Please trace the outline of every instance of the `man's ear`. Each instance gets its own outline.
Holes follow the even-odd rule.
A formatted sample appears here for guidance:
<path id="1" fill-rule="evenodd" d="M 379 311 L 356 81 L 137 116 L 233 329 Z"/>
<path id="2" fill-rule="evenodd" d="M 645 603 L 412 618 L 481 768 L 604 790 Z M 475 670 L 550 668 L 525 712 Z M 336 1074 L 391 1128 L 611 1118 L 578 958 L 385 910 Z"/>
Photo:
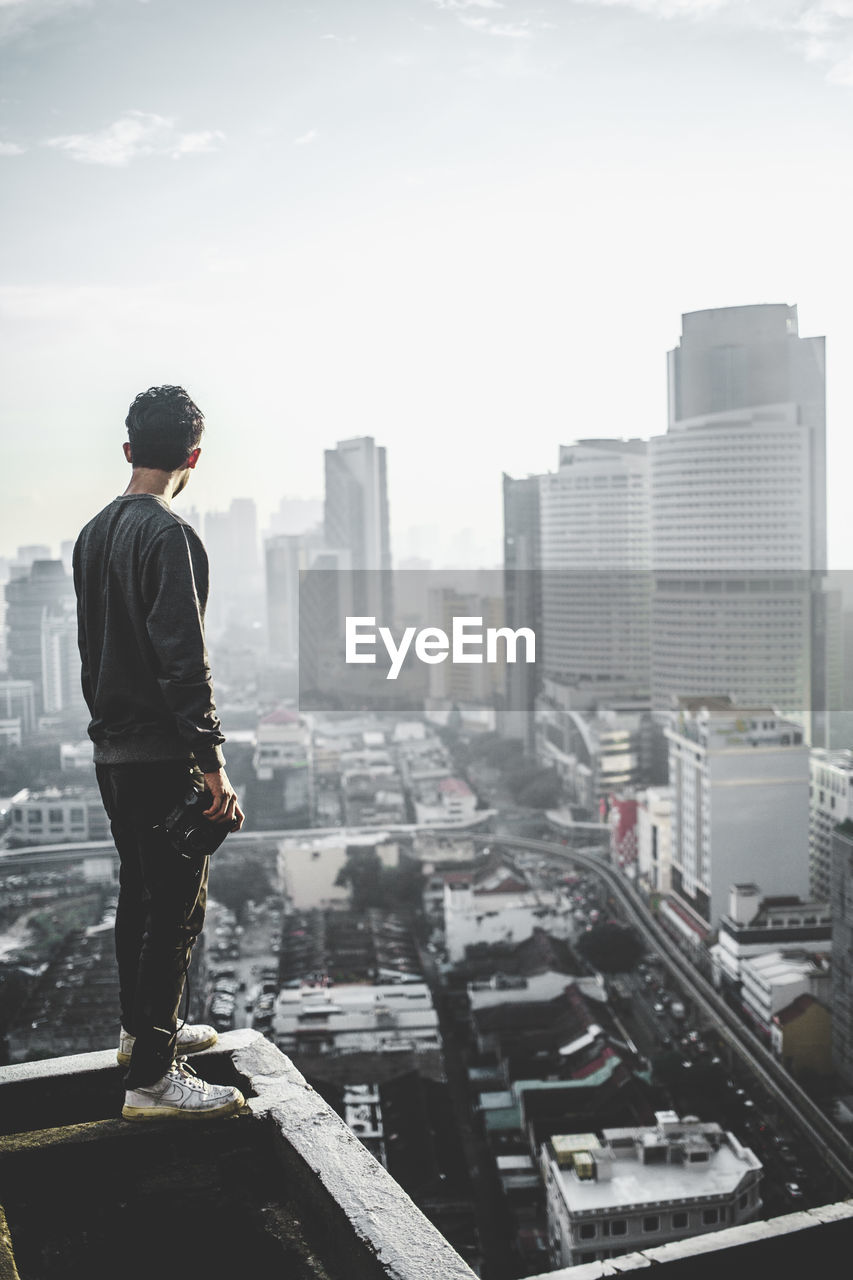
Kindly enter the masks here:
<path id="1" fill-rule="evenodd" d="M 123 451 L 126 459 L 128 463 L 132 464 L 132 456 L 131 447 L 129 442 L 123 442 Z"/>
<path id="2" fill-rule="evenodd" d="M 201 448 L 197 446 L 188 456 L 186 466 L 190 469 L 194 469 L 198 461 L 201 452 Z"/>

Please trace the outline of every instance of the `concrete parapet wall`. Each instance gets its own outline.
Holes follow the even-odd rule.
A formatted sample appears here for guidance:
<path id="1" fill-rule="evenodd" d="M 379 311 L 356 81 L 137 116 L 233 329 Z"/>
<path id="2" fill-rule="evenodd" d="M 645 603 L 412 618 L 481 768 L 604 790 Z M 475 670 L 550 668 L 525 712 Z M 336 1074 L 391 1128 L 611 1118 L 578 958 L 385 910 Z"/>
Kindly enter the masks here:
<path id="1" fill-rule="evenodd" d="M 16 1175 L 24 1174 L 28 1186 L 43 1176 L 60 1181 L 76 1168 L 82 1218 L 86 1216 L 86 1196 L 96 1196 L 102 1210 L 126 1168 L 138 1173 L 145 1193 L 174 1178 L 211 1204 L 224 1196 L 222 1211 L 227 1214 L 228 1179 L 216 1172 L 246 1167 L 252 1187 L 234 1186 L 239 1197 L 253 1196 L 254 1213 L 241 1209 L 254 1234 L 246 1242 L 247 1264 L 262 1238 L 265 1257 L 281 1255 L 281 1277 L 310 1275 L 335 1280 L 476 1280 L 474 1272 L 345 1124 L 279 1050 L 255 1030 L 238 1030 L 221 1035 L 215 1048 L 194 1057 L 200 1075 L 212 1081 L 238 1083 L 248 1100 L 243 1114 L 223 1120 L 169 1120 L 132 1125 L 118 1118 L 123 1097 L 122 1071 L 116 1064 L 115 1049 L 0 1067 L 0 1180 L 6 1188 L 0 1199 L 15 1203 L 24 1235 L 34 1227 L 12 1190 Z M 299 1271 L 286 1261 L 294 1253 L 294 1235 L 299 1236 Z M 0 1259 L 14 1265 L 10 1249 Z M 10 1212 L 13 1245 L 16 1229 Z"/>

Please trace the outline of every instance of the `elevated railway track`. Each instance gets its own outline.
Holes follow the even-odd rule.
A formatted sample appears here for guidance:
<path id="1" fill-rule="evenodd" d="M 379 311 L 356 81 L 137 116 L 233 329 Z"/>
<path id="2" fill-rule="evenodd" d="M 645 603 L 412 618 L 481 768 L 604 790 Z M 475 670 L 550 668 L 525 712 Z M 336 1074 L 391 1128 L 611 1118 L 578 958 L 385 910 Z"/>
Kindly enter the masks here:
<path id="1" fill-rule="evenodd" d="M 745 1025 L 705 977 L 699 973 L 660 924 L 636 891 L 601 854 L 572 848 L 554 841 L 502 835 L 498 838 L 473 836 L 477 843 L 494 843 L 579 865 L 603 880 L 627 919 L 660 956 L 677 985 L 703 1015 L 710 1020 L 720 1037 L 750 1070 L 770 1096 L 804 1137 L 817 1148 L 823 1160 L 853 1197 L 853 1146 L 758 1038 Z"/>

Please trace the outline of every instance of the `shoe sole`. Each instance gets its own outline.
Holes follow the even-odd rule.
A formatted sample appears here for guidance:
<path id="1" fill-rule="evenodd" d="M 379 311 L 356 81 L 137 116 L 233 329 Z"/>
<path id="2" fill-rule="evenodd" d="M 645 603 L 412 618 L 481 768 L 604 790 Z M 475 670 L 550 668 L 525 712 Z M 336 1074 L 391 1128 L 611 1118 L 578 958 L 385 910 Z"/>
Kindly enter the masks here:
<path id="1" fill-rule="evenodd" d="M 202 1109 L 191 1109 L 167 1106 L 136 1107 L 125 1104 L 122 1109 L 122 1117 L 128 1120 L 137 1121 L 155 1120 L 161 1118 L 176 1118 L 187 1119 L 220 1117 L 232 1114 L 241 1109 L 246 1104 L 242 1094 L 238 1092 L 236 1097 L 214 1108 Z"/>
<path id="2" fill-rule="evenodd" d="M 176 1056 L 188 1056 L 192 1054 L 200 1052 L 214 1046 L 218 1040 L 218 1032 L 211 1037 L 189 1048 L 185 1047 L 179 1049 L 176 1045 Z M 131 1062 L 131 1055 L 123 1053 L 119 1050 L 116 1055 L 118 1064 L 124 1067 L 128 1067 Z"/>

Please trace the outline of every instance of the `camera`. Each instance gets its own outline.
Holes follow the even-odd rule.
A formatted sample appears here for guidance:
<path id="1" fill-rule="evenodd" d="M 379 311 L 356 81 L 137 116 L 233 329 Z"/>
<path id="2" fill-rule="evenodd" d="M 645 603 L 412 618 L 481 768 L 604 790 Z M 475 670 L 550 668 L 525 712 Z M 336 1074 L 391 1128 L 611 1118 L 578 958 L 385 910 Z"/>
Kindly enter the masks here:
<path id="1" fill-rule="evenodd" d="M 168 834 L 174 847 L 183 858 L 195 860 L 211 854 L 219 847 L 233 827 L 226 823 L 211 822 L 204 817 L 204 810 L 211 806 L 213 798 L 208 789 L 200 790 L 192 787 L 181 802 L 164 818 L 162 826 Z"/>

